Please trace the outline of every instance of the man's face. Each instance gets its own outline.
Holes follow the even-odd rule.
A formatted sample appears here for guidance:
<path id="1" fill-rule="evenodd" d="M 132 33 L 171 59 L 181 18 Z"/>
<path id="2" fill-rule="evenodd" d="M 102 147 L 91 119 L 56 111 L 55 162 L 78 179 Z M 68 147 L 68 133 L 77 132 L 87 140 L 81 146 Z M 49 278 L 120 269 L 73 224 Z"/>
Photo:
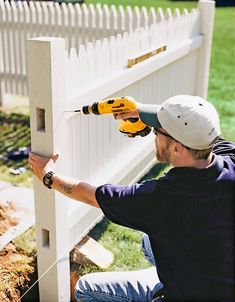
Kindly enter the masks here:
<path id="1" fill-rule="evenodd" d="M 155 153 L 158 160 L 163 163 L 169 163 L 170 161 L 170 146 L 172 141 L 171 139 L 156 131 L 154 131 L 155 135 Z M 167 132 L 163 129 L 158 129 L 162 132 L 165 133 Z"/>

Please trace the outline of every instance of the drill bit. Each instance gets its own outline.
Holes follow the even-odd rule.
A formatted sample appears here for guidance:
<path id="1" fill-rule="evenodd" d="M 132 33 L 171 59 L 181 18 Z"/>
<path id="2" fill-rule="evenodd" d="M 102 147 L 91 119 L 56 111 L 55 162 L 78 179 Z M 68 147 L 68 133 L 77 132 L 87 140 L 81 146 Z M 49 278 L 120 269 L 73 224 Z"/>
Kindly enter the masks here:
<path id="1" fill-rule="evenodd" d="M 79 109 L 75 110 L 71 110 L 65 111 L 63 112 L 68 112 L 73 113 L 75 113 L 73 112 L 77 113 L 82 111 Z"/>

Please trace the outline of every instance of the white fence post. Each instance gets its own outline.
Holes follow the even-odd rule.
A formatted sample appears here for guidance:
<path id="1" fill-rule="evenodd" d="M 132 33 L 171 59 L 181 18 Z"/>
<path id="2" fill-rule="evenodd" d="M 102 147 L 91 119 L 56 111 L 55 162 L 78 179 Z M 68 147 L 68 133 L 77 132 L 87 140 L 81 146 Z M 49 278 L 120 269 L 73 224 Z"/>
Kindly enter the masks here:
<path id="1" fill-rule="evenodd" d="M 31 133 L 32 151 L 47 156 L 59 151 L 60 155 L 56 170 L 66 172 L 66 130 L 64 122 L 63 113 L 65 106 L 65 43 L 64 39 L 58 38 L 39 38 L 28 41 L 28 81 L 30 105 Z M 41 182 L 34 178 L 35 209 L 36 219 L 37 250 L 38 260 L 38 270 L 39 278 L 58 258 L 59 260 L 42 278 L 39 282 L 40 301 L 44 302 L 48 301 L 53 302 L 66 301 L 70 301 L 70 276 L 68 243 L 69 241 L 68 233 L 67 210 L 67 204 L 66 199 L 63 195 L 44 187 Z"/>
<path id="2" fill-rule="evenodd" d="M 201 15 L 201 32 L 204 36 L 204 43 L 199 52 L 198 63 L 198 70 L 197 79 L 196 94 L 204 98 L 207 98 L 208 85 L 210 65 L 211 49 L 212 43 L 213 29 L 215 9 L 215 1 L 207 0 L 201 0 L 198 5 Z"/>

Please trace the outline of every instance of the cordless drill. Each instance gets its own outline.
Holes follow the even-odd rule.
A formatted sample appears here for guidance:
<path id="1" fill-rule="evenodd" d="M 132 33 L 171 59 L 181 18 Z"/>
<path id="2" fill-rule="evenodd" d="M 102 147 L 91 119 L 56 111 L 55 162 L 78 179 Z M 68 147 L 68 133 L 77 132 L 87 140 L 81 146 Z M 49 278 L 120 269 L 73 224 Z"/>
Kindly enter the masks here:
<path id="1" fill-rule="evenodd" d="M 131 97 L 121 96 L 123 97 L 118 97 L 96 102 L 91 105 L 85 106 L 82 108 L 82 112 L 86 115 L 91 113 L 97 115 L 107 114 L 111 114 L 126 113 L 136 109 L 137 108 L 136 101 Z M 125 120 L 120 120 L 119 131 L 123 133 L 129 137 L 141 136 L 145 136 L 149 134 L 151 130 L 151 128 L 143 123 L 138 117 L 134 118 L 129 118 Z"/>

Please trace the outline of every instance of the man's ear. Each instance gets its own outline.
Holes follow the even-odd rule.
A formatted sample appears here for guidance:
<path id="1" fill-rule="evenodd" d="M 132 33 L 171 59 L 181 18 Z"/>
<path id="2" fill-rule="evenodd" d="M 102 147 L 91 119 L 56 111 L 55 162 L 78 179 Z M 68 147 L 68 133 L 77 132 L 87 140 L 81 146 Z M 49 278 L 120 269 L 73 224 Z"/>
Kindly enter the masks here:
<path id="1" fill-rule="evenodd" d="M 177 142 L 174 142 L 173 149 L 174 155 L 176 156 L 180 156 L 181 155 L 183 151 L 183 147 L 181 143 Z"/>

